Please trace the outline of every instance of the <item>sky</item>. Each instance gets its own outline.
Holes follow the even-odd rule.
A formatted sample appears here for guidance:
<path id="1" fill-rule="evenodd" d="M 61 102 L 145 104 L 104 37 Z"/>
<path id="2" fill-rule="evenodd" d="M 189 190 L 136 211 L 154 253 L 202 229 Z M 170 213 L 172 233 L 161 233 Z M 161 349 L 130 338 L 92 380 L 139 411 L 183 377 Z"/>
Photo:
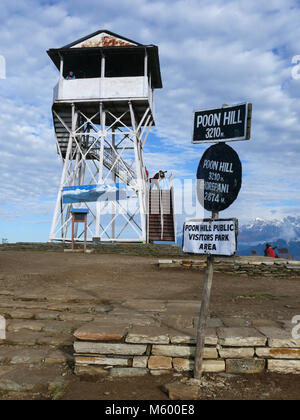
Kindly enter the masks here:
<path id="1" fill-rule="evenodd" d="M 56 150 L 51 111 L 53 89 L 58 79 L 58 72 L 46 53 L 48 49 L 61 47 L 100 29 L 106 29 L 143 44 L 156 44 L 159 48 L 163 88 L 155 94 L 156 125 L 148 139 L 145 149 L 145 162 L 150 173 L 156 172 L 164 161 L 164 169 L 173 173 L 178 187 L 185 182 L 194 182 L 199 161 L 208 145 L 191 145 L 191 138 L 194 110 L 218 107 L 225 103 L 230 104 L 250 101 L 253 105 L 251 140 L 229 143 L 239 155 L 243 165 L 243 182 L 241 191 L 235 203 L 222 213 L 222 217 L 237 217 L 243 225 L 257 217 L 271 220 L 299 214 L 300 206 L 299 144 L 300 92 L 300 2 L 293 0 L 270 0 L 266 2 L 247 0 L 163 0 L 91 0 L 81 1 L 11 0 L 0 3 L 0 206 L 0 241 L 5 238 L 10 242 L 25 241 L 47 241 L 62 169 Z M 186 215 L 179 215 L 180 222 Z"/>

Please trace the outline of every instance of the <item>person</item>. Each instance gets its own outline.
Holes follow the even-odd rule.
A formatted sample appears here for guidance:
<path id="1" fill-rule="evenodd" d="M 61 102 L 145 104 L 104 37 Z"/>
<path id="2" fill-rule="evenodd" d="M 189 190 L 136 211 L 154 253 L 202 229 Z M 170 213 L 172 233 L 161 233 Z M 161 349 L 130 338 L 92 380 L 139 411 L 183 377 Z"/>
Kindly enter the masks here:
<path id="1" fill-rule="evenodd" d="M 151 189 L 155 184 L 159 190 L 160 180 L 165 178 L 165 173 L 168 171 L 163 171 L 161 170 L 155 174 L 151 179 L 150 177 Z"/>
<path id="2" fill-rule="evenodd" d="M 71 70 L 67 76 L 66 75 L 66 80 L 70 80 L 75 79 L 75 76 L 73 72 Z"/>
<path id="3" fill-rule="evenodd" d="M 271 245 L 267 243 L 266 246 L 265 251 L 264 249 L 264 254 L 266 257 L 277 258 L 279 257 L 275 254 L 274 250 L 279 247 L 278 246 L 277 244 L 275 247 L 271 247 Z"/>

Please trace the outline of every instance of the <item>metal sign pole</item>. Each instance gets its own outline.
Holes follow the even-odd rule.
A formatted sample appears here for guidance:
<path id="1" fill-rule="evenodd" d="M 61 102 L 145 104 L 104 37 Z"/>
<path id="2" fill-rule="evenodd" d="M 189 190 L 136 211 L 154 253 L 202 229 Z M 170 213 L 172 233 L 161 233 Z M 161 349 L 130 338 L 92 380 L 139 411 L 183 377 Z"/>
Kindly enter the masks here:
<path id="1" fill-rule="evenodd" d="M 204 352 L 207 321 L 209 313 L 209 308 L 210 298 L 213 278 L 214 264 L 214 255 L 208 255 L 207 260 L 207 265 L 203 287 L 201 303 L 200 314 L 197 332 L 197 340 L 195 357 L 194 376 L 195 379 L 200 379 L 202 375 L 203 371 L 203 360 Z M 216 221 L 219 217 L 219 212 L 212 212 L 212 219 Z"/>

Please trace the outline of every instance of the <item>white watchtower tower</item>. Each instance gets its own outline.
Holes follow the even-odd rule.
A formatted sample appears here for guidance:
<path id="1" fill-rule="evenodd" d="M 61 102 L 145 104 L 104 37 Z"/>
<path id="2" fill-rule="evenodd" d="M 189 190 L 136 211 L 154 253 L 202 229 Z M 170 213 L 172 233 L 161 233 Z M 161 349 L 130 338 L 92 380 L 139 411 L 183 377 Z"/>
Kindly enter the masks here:
<path id="1" fill-rule="evenodd" d="M 151 127 L 154 123 L 154 111 L 153 94 L 155 89 L 162 88 L 158 49 L 155 45 L 143 45 L 106 30 L 100 30 L 59 49 L 49 49 L 48 54 L 60 72 L 60 79 L 54 90 L 54 95 L 52 111 L 58 152 L 62 160 L 63 168 L 50 235 L 50 241 L 71 241 L 72 210 L 78 208 L 88 209 L 88 241 L 95 240 L 113 242 L 149 242 L 149 221 L 148 215 L 149 201 L 147 173 L 144 162 L 143 149 Z M 83 233 L 77 228 L 75 235 L 75 241 L 83 241 Z"/>

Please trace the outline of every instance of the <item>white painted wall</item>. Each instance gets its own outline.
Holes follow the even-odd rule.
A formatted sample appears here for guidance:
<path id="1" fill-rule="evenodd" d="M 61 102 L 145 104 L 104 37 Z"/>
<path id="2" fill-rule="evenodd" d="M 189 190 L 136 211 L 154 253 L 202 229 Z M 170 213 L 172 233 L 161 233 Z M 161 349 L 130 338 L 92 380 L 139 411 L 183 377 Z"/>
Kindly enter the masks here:
<path id="1" fill-rule="evenodd" d="M 149 98 L 148 82 L 147 77 L 132 77 L 110 78 L 94 78 L 69 80 L 61 79 L 60 83 L 54 88 L 54 100 L 78 100 L 101 99 L 136 98 L 147 98 L 151 99 L 151 92 Z"/>

